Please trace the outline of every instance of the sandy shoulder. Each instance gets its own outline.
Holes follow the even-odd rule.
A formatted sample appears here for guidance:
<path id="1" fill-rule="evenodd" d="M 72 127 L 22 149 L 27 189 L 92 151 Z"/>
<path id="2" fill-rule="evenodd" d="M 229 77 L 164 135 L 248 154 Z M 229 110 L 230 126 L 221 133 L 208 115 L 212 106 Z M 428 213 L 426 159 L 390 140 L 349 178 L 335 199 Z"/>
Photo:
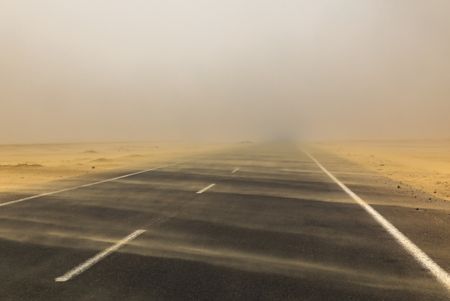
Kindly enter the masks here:
<path id="1" fill-rule="evenodd" d="M 382 174 L 394 180 L 403 182 L 442 199 L 450 200 L 450 140 L 444 140 L 440 141 L 387 141 L 343 142 L 318 143 L 316 146 L 324 150 L 335 154 L 346 159 L 359 164 L 364 167 Z"/>
<path id="2" fill-rule="evenodd" d="M 215 150 L 226 147 L 222 145 L 189 145 L 185 144 L 136 142 L 136 143 L 96 143 L 21 145 L 0 145 L 0 192 L 21 190 L 34 186 L 48 183 L 53 181 L 71 177 L 102 172 L 110 170 L 131 167 L 141 164 L 148 166 L 169 160 Z"/>

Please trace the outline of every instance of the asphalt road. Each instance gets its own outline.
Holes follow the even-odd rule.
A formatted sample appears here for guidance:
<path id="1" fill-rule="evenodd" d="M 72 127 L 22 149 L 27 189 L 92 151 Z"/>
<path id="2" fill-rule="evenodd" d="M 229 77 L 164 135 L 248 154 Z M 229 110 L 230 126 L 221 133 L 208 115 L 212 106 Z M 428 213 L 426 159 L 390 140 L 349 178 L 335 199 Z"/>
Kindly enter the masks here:
<path id="1" fill-rule="evenodd" d="M 55 190 L 68 185 L 79 188 L 30 199 L 0 207 L 0 300 L 322 300 L 450 300 L 449 291 L 375 220 L 295 145 L 285 143 L 240 146 L 235 149 L 200 156 L 158 169 L 84 187 L 77 186 L 140 171 L 133 170 L 102 174 L 100 178 L 78 178 L 69 183 L 55 183 Z M 444 270 L 450 271 L 450 209 L 448 203 L 435 201 L 431 209 L 427 195 L 414 198 L 388 180 L 343 160 L 324 153 L 313 151 L 314 156 L 332 173 L 388 220 Z M 0 195 L 0 204 L 23 198 L 30 195 L 9 193 Z"/>

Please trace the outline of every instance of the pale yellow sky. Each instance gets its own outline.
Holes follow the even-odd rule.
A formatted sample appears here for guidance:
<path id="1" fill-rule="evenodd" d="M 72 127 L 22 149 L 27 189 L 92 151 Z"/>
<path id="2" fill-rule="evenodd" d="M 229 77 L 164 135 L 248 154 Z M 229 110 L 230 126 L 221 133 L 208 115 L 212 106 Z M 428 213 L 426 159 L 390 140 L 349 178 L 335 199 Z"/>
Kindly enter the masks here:
<path id="1" fill-rule="evenodd" d="M 154 139 L 251 139 L 276 137 L 339 138 L 450 138 L 450 1 L 444 0 L 277 0 L 186 1 L 182 0 L 149 1 L 127 0 L 3 0 L 0 5 L 0 143 L 97 140 Z"/>

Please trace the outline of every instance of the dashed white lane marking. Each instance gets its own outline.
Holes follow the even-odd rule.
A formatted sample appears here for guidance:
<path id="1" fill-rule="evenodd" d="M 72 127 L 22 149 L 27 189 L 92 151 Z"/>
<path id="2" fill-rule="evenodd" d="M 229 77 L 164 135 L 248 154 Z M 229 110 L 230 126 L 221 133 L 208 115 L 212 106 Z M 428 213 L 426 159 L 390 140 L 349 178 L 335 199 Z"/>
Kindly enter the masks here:
<path id="1" fill-rule="evenodd" d="M 66 188 L 59 190 L 40 194 L 27 197 L 15 200 L 2 203 L 0 203 L 0 207 L 3 207 L 30 200 L 46 196 L 48 196 L 64 192 L 71 191 L 78 189 L 92 186 L 117 180 L 125 178 L 144 173 L 156 170 L 161 168 L 163 167 L 158 167 L 156 168 L 148 169 L 137 172 L 124 175 L 99 181 L 78 186 Z"/>
<path id="2" fill-rule="evenodd" d="M 55 282 L 66 282 L 79 275 L 84 272 L 103 259 L 109 255 L 117 250 L 125 244 L 139 236 L 147 230 L 137 230 L 135 231 L 112 246 L 99 253 L 78 266 L 69 271 L 62 276 L 55 278 Z"/>
<path id="3" fill-rule="evenodd" d="M 197 194 L 201 194 L 205 192 L 215 186 L 217 184 L 212 184 L 196 192 Z"/>
<path id="4" fill-rule="evenodd" d="M 368 213 L 392 236 L 397 240 L 397 242 L 425 268 L 450 292 L 450 275 L 436 263 L 424 252 L 385 218 L 351 190 L 326 169 L 322 164 L 309 153 L 303 149 L 303 151 L 306 155 L 317 164 L 317 166 L 337 184 L 358 204 Z"/>
<path id="5" fill-rule="evenodd" d="M 232 174 L 234 174 L 240 170 L 240 168 L 235 168 L 232 172 Z"/>

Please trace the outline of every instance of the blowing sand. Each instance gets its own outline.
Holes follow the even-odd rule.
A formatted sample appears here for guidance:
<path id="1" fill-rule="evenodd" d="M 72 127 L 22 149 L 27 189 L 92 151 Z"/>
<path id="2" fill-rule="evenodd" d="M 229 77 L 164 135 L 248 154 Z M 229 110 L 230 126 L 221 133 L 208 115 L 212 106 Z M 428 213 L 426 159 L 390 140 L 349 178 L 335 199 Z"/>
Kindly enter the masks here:
<path id="1" fill-rule="evenodd" d="M 320 148 L 359 164 L 364 167 L 382 174 L 392 179 L 406 183 L 421 190 L 446 200 L 450 200 L 450 140 L 442 140 L 440 141 L 375 141 L 345 142 L 323 143 L 317 144 Z"/>
<path id="2" fill-rule="evenodd" d="M 109 170 L 130 167 L 141 164 L 145 167 L 149 167 L 153 164 L 220 148 L 218 145 L 194 145 L 159 143 L 135 143 L 101 143 L 95 144 L 91 143 L 67 144 L 54 144 L 0 145 L 0 191 L 14 191 L 24 189 L 31 186 L 43 184 L 56 180 L 87 174 L 102 172 Z"/>

